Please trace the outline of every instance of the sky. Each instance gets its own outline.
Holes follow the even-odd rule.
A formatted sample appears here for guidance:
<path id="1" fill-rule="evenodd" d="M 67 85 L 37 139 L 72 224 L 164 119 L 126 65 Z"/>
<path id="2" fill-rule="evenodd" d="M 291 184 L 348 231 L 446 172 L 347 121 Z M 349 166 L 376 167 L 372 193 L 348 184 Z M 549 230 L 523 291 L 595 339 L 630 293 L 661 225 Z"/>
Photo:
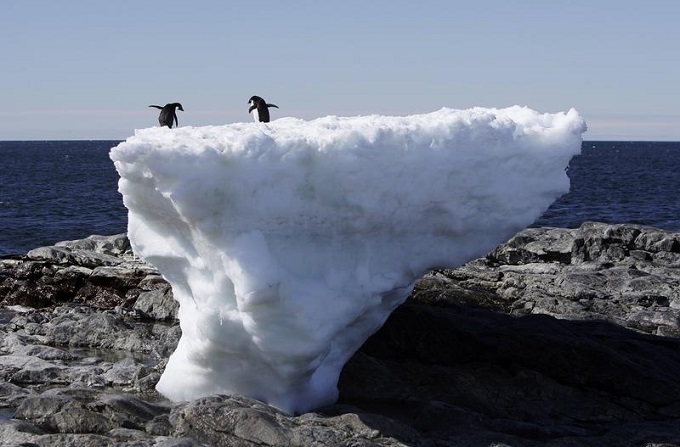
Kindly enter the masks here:
<path id="1" fill-rule="evenodd" d="M 248 114 L 248 98 L 256 94 L 281 107 L 272 111 L 273 119 L 291 116 L 306 119 L 330 115 L 349 116 L 372 114 L 406 115 L 448 108 L 527 106 L 543 113 L 577 109 L 589 125 L 585 140 L 653 140 L 680 141 L 680 58 L 678 53 L 680 4 L 677 0 L 574 0 L 557 2 L 542 0 L 438 0 L 434 1 L 390 0 L 261 0 L 257 1 L 99 0 L 23 0 L 2 2 L 0 9 L 0 140 L 125 139 L 139 129 L 157 125 L 158 110 L 146 106 L 180 101 L 186 111 L 177 114 L 181 126 L 217 125 L 253 120 Z"/>

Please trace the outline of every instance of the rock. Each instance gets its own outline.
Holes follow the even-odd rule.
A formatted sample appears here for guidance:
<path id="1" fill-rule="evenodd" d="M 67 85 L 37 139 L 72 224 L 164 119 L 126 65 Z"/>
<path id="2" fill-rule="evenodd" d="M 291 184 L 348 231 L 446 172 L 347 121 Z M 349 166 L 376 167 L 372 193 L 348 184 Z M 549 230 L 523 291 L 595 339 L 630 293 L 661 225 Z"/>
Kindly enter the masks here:
<path id="1" fill-rule="evenodd" d="M 102 265 L 113 265 L 121 262 L 114 256 L 77 249 L 75 250 L 65 247 L 52 246 L 54 247 L 42 247 L 31 250 L 27 254 L 27 258 L 38 261 L 45 261 L 54 264 L 60 264 L 77 265 L 87 267 L 94 267 Z"/>
<path id="2" fill-rule="evenodd" d="M 680 244 L 680 234 L 636 225 L 586 223 L 576 229 L 550 228 L 532 228 L 521 232 L 494 250 L 485 258 L 476 260 L 456 269 L 438 271 L 425 277 L 416 288 L 415 299 L 440 305 L 448 303 L 470 303 L 510 313 L 514 315 L 543 314 L 565 319 L 580 320 L 602 319 L 645 333 L 667 336 L 680 336 Z"/>
<path id="3" fill-rule="evenodd" d="M 0 384 L 0 408 L 9 409 L 5 412 L 13 414 L 13 408 L 15 408 L 28 396 L 34 393 L 30 390 L 3 380 Z M 3 362 L 3 369 L 5 368 L 4 360 Z M 1 416 L 0 420 L 4 418 Z"/>
<path id="4" fill-rule="evenodd" d="M 49 311 L 37 310 L 16 316 L 9 322 L 8 327 L 19 336 L 23 338 L 23 343 L 40 343 L 58 346 L 100 348 L 127 352 L 155 354 L 164 356 L 173 351 L 179 338 L 180 327 L 156 323 L 140 324 L 135 320 L 113 311 L 100 311 L 86 306 L 61 306 Z M 41 323 L 33 323 L 36 319 Z M 48 355 L 43 351 L 42 356 Z M 15 340 L 11 337 L 6 340 Z"/>
<path id="5" fill-rule="evenodd" d="M 72 301 L 85 303 L 89 306 L 108 309 L 118 306 L 131 308 L 142 290 L 137 286 L 150 275 L 160 276 L 155 269 L 135 258 L 130 250 L 128 238 L 123 234 L 112 236 L 92 236 L 83 240 L 59 242 L 54 246 L 37 248 L 28 252 L 24 258 L 3 260 L 0 269 L 0 302 L 5 305 L 20 305 L 38 308 Z"/>
<path id="6" fill-rule="evenodd" d="M 258 401 L 242 398 L 234 398 L 210 397 L 194 401 L 182 409 L 171 414 L 170 421 L 173 427 L 173 434 L 180 436 L 189 436 L 207 444 L 218 445 L 234 445 L 238 443 L 242 445 L 289 445 L 289 428 L 277 421 L 276 414 L 272 414 L 271 410 Z"/>
<path id="7" fill-rule="evenodd" d="M 76 249 L 109 255 L 118 257 L 125 256 L 133 256 L 129 240 L 124 232 L 113 236 L 107 236 L 93 235 L 81 240 L 59 242 L 55 244 L 58 247 L 65 247 L 73 250 Z"/>
<path id="8" fill-rule="evenodd" d="M 155 405 L 129 396 L 104 394 L 90 389 L 76 388 L 61 388 L 47 391 L 38 396 L 26 398 L 16 411 L 15 418 L 30 422 L 41 430 L 46 432 L 106 434 L 119 427 L 137 430 L 144 434 L 143 428 L 148 422 L 157 416 L 169 412 L 169 407 L 161 405 Z M 123 436 L 130 436 L 128 432 Z"/>
<path id="9" fill-rule="evenodd" d="M 15 407 L 32 394 L 31 388 L 38 385 L 41 389 L 71 386 L 85 386 L 95 390 L 111 390 L 124 391 L 145 397 L 160 398 L 154 389 L 167 356 L 173 350 L 179 338 L 179 327 L 152 323 L 139 324 L 118 314 L 97 312 L 91 308 L 77 307 L 59 307 L 50 312 L 42 310 L 25 311 L 13 318 L 1 332 L 0 380 L 14 386 L 5 388 L 6 395 L 0 399 L 0 407 Z"/>
<path id="10" fill-rule="evenodd" d="M 115 363 L 103 376 L 107 383 L 116 386 L 132 384 L 151 373 L 151 369 L 131 358 L 125 358 Z"/>
<path id="11" fill-rule="evenodd" d="M 557 420 L 593 419 L 607 414 L 611 421 L 634 420 L 644 411 L 650 419 L 680 418 L 680 384 L 676 375 L 680 368 L 680 340 L 659 338 L 636 332 L 602 321 L 566 321 L 542 315 L 530 315 L 518 318 L 482 309 L 450 308 L 440 309 L 411 302 L 397 309 L 383 328 L 364 345 L 360 352 L 372 359 L 374 366 L 367 375 L 362 369 L 362 377 L 370 378 L 371 383 L 399 383 L 391 397 L 384 386 L 377 391 L 382 401 L 407 402 L 411 409 L 436 401 L 469 408 L 475 412 L 510 420 L 523 414 L 520 420 L 540 421 L 546 427 Z M 363 386 L 350 361 L 347 379 L 341 388 L 343 399 L 371 399 L 372 387 Z"/>
<path id="12" fill-rule="evenodd" d="M 577 229 L 529 228 L 485 256 L 456 269 L 437 270 L 421 278 L 413 294 L 345 365 L 339 381 L 340 399 L 337 404 L 298 416 L 288 416 L 260 402 L 240 396 L 213 396 L 175 404 L 166 401 L 153 389 L 180 335 L 169 285 L 151 268 L 135 264 L 121 237 L 97 238 L 60 244 L 56 255 L 0 261 L 0 296 L 5 304 L 36 302 L 38 308 L 5 307 L 0 316 L 0 445 L 77 446 L 201 446 L 205 445 L 372 446 L 450 446 L 489 445 L 522 447 L 592 445 L 680 446 L 680 356 L 679 317 L 680 247 L 677 234 L 641 226 L 588 223 Z M 98 256 L 74 252 L 79 250 L 101 254 L 102 265 L 94 263 Z"/>
<path id="13" fill-rule="evenodd" d="M 166 287 L 141 292 L 135 301 L 134 308 L 141 316 L 155 320 L 163 321 L 167 321 L 176 319 L 177 314 L 179 307 L 178 303 L 174 300 L 170 286 L 165 282 Z"/>

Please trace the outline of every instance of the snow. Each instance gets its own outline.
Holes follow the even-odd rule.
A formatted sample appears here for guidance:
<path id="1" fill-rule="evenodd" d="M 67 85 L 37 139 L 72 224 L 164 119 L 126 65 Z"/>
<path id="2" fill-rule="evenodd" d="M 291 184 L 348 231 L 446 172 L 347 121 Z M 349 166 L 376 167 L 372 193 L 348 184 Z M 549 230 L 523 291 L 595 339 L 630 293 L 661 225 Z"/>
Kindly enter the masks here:
<path id="1" fill-rule="evenodd" d="M 580 150 L 585 123 L 574 109 L 565 113 L 543 114 L 518 106 L 503 109 L 477 108 L 466 110 L 443 109 L 429 114 L 406 116 L 325 117 L 311 121 L 287 118 L 266 123 L 238 123 L 222 126 L 142 129 L 110 151 L 120 177 L 119 190 L 129 211 L 128 234 L 136 254 L 159 269 L 172 286 L 175 299 L 180 303 L 179 318 L 183 335 L 158 384 L 157 390 L 174 402 L 220 393 L 236 393 L 259 399 L 290 413 L 301 413 L 336 401 L 337 381 L 344 363 L 410 293 L 415 281 L 430 268 L 456 266 L 485 253 L 537 219 L 555 199 L 569 190 L 566 165 Z"/>

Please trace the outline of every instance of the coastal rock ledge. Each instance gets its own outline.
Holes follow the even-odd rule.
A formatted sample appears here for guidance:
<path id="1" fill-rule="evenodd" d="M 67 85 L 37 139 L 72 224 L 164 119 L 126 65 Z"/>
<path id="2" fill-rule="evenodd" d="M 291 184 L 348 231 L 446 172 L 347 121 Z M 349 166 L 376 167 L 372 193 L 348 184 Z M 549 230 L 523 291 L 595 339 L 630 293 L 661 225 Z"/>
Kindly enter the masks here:
<path id="1" fill-rule="evenodd" d="M 91 237 L 32 250 L 24 256 L 0 260 L 0 446 L 6 446 L 478 446 L 680 446 L 680 234 L 638 225 L 587 223 L 576 229 L 536 228 L 526 229 L 488 254 L 457 269 L 434 270 L 420 280 L 412 295 L 347 363 L 339 380 L 340 402 L 299 416 L 288 416 L 260 402 L 239 396 L 214 396 L 172 404 L 153 389 L 180 335 L 172 291 L 156 270 L 134 258 L 125 235 Z"/>

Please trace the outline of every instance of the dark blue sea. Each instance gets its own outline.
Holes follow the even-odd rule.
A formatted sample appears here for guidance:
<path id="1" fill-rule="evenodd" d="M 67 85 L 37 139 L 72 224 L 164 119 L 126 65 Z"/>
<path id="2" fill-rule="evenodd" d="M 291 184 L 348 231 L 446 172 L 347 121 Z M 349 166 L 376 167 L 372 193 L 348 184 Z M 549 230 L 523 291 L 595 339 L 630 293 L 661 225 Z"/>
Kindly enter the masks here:
<path id="1" fill-rule="evenodd" d="M 30 249 L 64 240 L 80 239 L 92 234 L 109 235 L 126 232 L 127 214 L 117 189 L 118 176 L 107 153 L 119 141 L 14 141 L 0 143 L 0 256 L 24 254 Z M 571 179 L 571 192 L 557 201 L 534 225 L 543 226 L 576 227 L 586 221 L 600 221 L 612 223 L 636 223 L 654 226 L 674 231 L 680 230 L 680 142 L 584 142 L 582 153 L 571 161 L 568 173 Z"/>

